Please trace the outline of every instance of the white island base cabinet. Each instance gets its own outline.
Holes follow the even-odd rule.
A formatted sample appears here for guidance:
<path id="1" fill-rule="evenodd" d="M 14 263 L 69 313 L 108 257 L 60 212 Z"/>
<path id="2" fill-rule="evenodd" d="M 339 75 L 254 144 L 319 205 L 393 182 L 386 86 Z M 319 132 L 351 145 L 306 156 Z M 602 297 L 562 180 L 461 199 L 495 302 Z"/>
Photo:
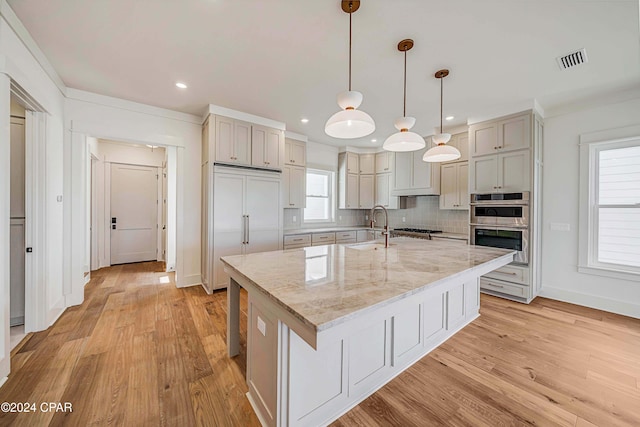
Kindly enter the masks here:
<path id="1" fill-rule="evenodd" d="M 319 331 L 310 328 L 286 310 L 276 305 L 249 281 L 229 270 L 232 277 L 228 295 L 229 313 L 228 346 L 230 357 L 238 353 L 238 302 L 240 285 L 248 290 L 247 369 L 248 398 L 262 424 L 266 426 L 320 426 L 332 422 L 438 346 L 479 315 L 479 278 L 477 272 L 459 275 L 432 285 L 405 298 L 383 304 L 351 319 Z M 487 273 L 501 265 L 487 267 Z"/>

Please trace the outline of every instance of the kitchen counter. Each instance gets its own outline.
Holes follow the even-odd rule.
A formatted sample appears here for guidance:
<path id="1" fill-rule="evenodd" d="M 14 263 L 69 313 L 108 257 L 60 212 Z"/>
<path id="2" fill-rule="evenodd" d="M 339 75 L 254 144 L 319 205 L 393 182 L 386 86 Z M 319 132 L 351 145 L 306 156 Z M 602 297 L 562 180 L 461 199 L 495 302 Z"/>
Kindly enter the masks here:
<path id="1" fill-rule="evenodd" d="M 229 357 L 239 354 L 240 286 L 248 292 L 247 330 L 247 398 L 264 426 L 327 425 L 479 316 L 479 277 L 511 262 L 515 252 L 501 249 L 463 245 L 456 241 L 391 238 L 391 246 L 387 249 L 379 242 L 328 245 L 281 251 L 222 257 L 222 261 L 231 279 L 227 292 L 227 342 Z"/>
<path id="2" fill-rule="evenodd" d="M 297 235 L 304 234 L 321 233 L 334 232 L 349 231 L 368 230 L 372 228 L 365 226 L 336 226 L 334 227 L 312 228 L 291 229 L 289 230 L 284 230 L 284 236 Z M 382 231 L 382 228 L 376 228 L 376 230 Z"/>
<path id="3" fill-rule="evenodd" d="M 222 261 L 231 276 L 239 275 L 252 282 L 260 292 L 315 331 L 321 331 L 346 321 L 353 316 L 362 314 L 368 310 L 373 310 L 436 284 L 442 280 L 449 279 L 499 257 L 511 262 L 513 251 L 477 246 L 464 246 L 454 243 L 399 237 L 390 239 L 391 245 L 388 249 L 361 250 L 364 244 L 331 245 L 290 250 L 285 252 L 279 251 L 223 257 Z M 326 266 L 332 266 L 320 274 L 309 274 L 309 260 L 326 257 Z"/>

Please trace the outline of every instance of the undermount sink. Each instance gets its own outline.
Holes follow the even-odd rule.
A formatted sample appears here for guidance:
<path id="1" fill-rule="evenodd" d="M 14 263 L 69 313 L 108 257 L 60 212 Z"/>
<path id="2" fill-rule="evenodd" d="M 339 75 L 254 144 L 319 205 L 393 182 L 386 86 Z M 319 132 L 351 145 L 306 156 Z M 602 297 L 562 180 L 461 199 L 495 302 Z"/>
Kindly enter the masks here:
<path id="1" fill-rule="evenodd" d="M 362 243 L 346 245 L 348 248 L 364 251 L 377 250 L 381 249 L 385 249 L 384 243 L 370 242 L 366 243 Z M 389 245 L 392 246 L 392 244 Z"/>

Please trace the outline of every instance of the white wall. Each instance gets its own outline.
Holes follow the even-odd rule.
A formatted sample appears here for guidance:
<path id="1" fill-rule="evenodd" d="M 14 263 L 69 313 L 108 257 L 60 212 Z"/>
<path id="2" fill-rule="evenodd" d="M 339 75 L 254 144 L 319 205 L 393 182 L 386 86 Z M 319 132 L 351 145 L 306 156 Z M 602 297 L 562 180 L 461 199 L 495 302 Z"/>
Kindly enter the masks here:
<path id="1" fill-rule="evenodd" d="M 131 164 L 136 165 L 156 167 L 163 167 L 166 153 L 164 147 L 151 148 L 145 145 L 141 145 L 122 143 L 116 141 L 102 140 L 98 140 L 98 150 L 100 159 L 105 162 Z"/>
<path id="2" fill-rule="evenodd" d="M 640 98 L 623 102 L 593 107 L 588 109 L 552 117 L 545 118 L 544 139 L 542 260 L 542 295 L 553 298 L 640 318 L 640 282 L 608 278 L 578 272 L 579 164 L 579 134 L 640 124 Z M 550 223 L 570 223 L 570 232 L 550 231 Z"/>
<path id="3" fill-rule="evenodd" d="M 118 99 L 76 90 L 68 89 L 65 104 L 65 121 L 69 134 L 70 151 L 78 150 L 77 144 L 86 144 L 86 135 L 103 139 L 176 148 L 177 165 L 176 224 L 176 278 L 178 286 L 188 286 L 201 283 L 200 252 L 200 203 L 201 121 L 199 117 Z M 65 172 L 71 175 L 71 181 L 78 178 L 76 166 Z M 78 271 L 72 271 L 73 277 L 77 277 Z M 74 139 L 74 135 L 83 135 L 83 137 Z M 77 289 L 77 284 L 72 284 L 73 289 Z M 79 236 L 77 241 L 84 241 Z"/>
<path id="4" fill-rule="evenodd" d="M 336 171 L 338 170 L 338 159 L 339 149 L 336 147 L 310 141 L 306 143 L 306 151 L 307 167 L 312 168 L 316 167 L 327 170 Z"/>

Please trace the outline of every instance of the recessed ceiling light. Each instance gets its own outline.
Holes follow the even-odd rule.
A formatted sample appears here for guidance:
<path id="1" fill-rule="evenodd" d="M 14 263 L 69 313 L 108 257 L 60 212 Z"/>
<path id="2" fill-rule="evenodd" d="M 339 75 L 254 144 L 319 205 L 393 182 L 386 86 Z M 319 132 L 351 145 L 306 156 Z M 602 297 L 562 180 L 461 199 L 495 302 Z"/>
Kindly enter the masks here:
<path id="1" fill-rule="evenodd" d="M 445 119 L 445 120 L 450 121 L 454 119 L 456 117 L 452 116 L 447 116 Z"/>
<path id="2" fill-rule="evenodd" d="M 301 121 L 303 123 L 308 123 L 309 121 L 310 120 L 306 118 L 302 118 Z"/>
<path id="3" fill-rule="evenodd" d="M 186 89 L 187 87 L 186 83 L 178 82 L 174 85 L 177 85 L 175 86 L 182 89 Z"/>
<path id="4" fill-rule="evenodd" d="M 377 142 L 377 139 L 371 139 L 372 144 L 373 143 Z"/>

